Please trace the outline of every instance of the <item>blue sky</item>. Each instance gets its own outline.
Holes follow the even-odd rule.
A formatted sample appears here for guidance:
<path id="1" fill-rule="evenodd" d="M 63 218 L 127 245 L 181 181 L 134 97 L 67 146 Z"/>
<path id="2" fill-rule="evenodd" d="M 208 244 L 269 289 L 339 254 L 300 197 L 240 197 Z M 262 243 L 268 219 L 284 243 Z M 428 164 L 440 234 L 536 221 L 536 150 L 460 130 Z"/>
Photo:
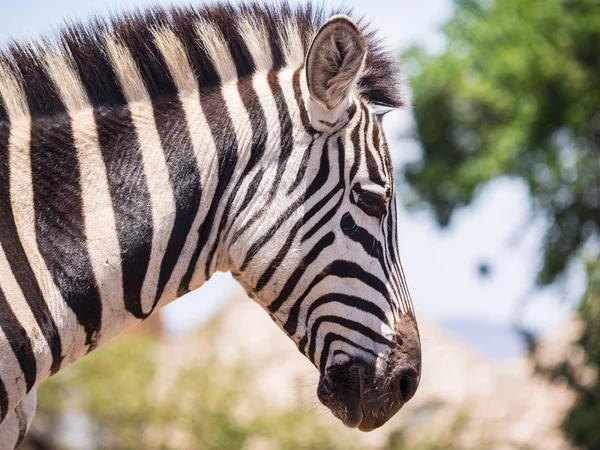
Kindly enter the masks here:
<path id="1" fill-rule="evenodd" d="M 583 288 L 582 279 L 575 274 L 565 291 L 549 290 L 541 293 L 532 287 L 539 256 L 538 248 L 543 226 L 541 221 L 528 225 L 529 204 L 525 187 L 515 180 L 499 180 L 484 188 L 472 207 L 459 212 L 448 229 L 439 231 L 428 213 L 410 214 L 400 207 L 399 225 L 400 249 L 406 274 L 418 314 L 434 319 L 463 318 L 501 323 L 511 323 L 523 302 L 527 302 L 525 323 L 539 329 L 547 329 L 561 322 L 569 310 L 569 303 L 561 300 L 577 299 Z M 406 0 L 326 1 L 330 5 L 346 5 L 366 16 L 381 33 L 390 47 L 397 51 L 419 42 L 434 53 L 443 50 L 445 42 L 438 29 L 452 12 L 452 0 L 425 0 L 418 2 Z M 93 13 L 103 14 L 144 5 L 188 3 L 193 1 L 117 0 L 0 0 L 0 43 L 12 38 L 22 39 L 48 31 L 68 18 L 83 18 Z M 176 331 L 189 330 L 221 305 L 237 286 L 228 274 L 219 274 L 199 290 L 167 306 L 163 311 L 167 326 Z M 410 109 L 388 115 L 385 125 L 391 152 L 397 167 L 418 156 L 419 146 L 400 137 L 412 124 Z M 491 276 L 482 280 L 477 274 L 477 264 L 484 259 L 490 261 L 494 267 Z"/>

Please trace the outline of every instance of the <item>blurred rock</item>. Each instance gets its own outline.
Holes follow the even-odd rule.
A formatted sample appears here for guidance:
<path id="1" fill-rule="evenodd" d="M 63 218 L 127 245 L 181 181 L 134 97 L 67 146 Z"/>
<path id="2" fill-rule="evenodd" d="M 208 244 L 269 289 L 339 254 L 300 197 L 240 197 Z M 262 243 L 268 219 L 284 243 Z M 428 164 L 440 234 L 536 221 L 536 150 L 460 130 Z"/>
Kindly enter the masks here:
<path id="1" fill-rule="evenodd" d="M 316 399 L 318 373 L 312 365 L 282 333 L 263 310 L 240 292 L 232 298 L 228 305 L 205 329 L 182 340 L 166 341 L 158 358 L 170 362 L 162 365 L 155 386 L 158 392 L 167 392 L 170 380 L 176 380 L 176 367 L 185 367 L 191 358 L 204 359 L 215 358 L 225 367 L 243 362 L 257 369 L 254 392 L 248 393 L 247 404 L 236 406 L 235 413 L 241 419 L 263 408 L 292 408 L 297 404 L 309 405 L 322 420 L 339 430 L 340 438 L 348 438 L 369 448 L 382 448 L 389 444 L 392 433 L 400 433 L 404 442 L 414 444 L 425 441 L 444 439 L 443 433 L 450 433 L 460 444 L 460 449 L 534 449 L 555 450 L 571 448 L 562 436 L 559 428 L 562 418 L 574 400 L 574 394 L 563 385 L 549 382 L 533 373 L 533 365 L 524 357 L 501 364 L 479 354 L 462 341 L 433 324 L 423 320 L 419 322 L 424 356 L 422 381 L 416 396 L 384 427 L 368 434 L 344 428 Z M 575 333 L 570 325 L 539 341 L 547 360 L 557 359 Z M 268 448 L 267 440 L 257 440 L 251 448 Z M 439 437 L 431 430 L 442 430 Z"/>

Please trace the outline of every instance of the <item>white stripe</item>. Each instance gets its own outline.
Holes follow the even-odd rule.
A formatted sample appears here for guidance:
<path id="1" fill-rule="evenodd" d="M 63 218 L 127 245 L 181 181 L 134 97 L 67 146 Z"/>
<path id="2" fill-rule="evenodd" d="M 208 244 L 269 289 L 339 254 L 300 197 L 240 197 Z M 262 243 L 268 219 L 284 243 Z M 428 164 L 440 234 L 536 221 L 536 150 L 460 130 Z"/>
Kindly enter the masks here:
<path id="1" fill-rule="evenodd" d="M 25 398 L 10 412 L 7 415 L 4 422 L 0 426 L 0 450 L 14 450 L 18 439 L 21 435 L 21 429 L 24 425 L 28 431 L 36 410 L 36 390 L 34 387 Z"/>
<path id="2" fill-rule="evenodd" d="M 365 132 L 366 133 L 365 140 L 365 159 L 366 157 L 366 149 L 368 148 L 371 153 L 376 164 L 377 165 L 377 169 L 382 176 L 384 180 L 390 180 L 389 175 L 386 171 L 385 167 L 385 163 L 384 159 L 379 157 L 379 154 L 383 155 L 385 151 L 383 148 L 377 149 L 375 147 L 373 137 L 374 121 L 375 121 L 374 117 L 370 114 L 370 110 L 368 107 L 367 109 L 369 117 L 369 123 L 367 128 Z M 357 102 L 357 107 L 362 109 L 362 106 L 360 102 Z M 383 142 L 380 134 L 380 143 Z"/>
<path id="3" fill-rule="evenodd" d="M 273 67 L 273 62 L 270 42 L 265 24 L 258 18 L 250 16 L 246 16 L 239 19 L 238 25 L 238 29 L 243 41 L 248 49 L 253 59 L 256 68 L 256 72 L 269 72 Z"/>
<path id="4" fill-rule="evenodd" d="M 167 28 L 159 28 L 153 30 L 153 34 L 156 46 L 161 53 L 168 67 L 170 75 L 173 79 L 178 90 L 178 94 L 180 98 L 189 96 L 187 94 L 198 94 L 198 84 L 190 65 L 188 57 L 184 47 L 173 31 Z"/>
<path id="5" fill-rule="evenodd" d="M 41 380 L 48 378 L 50 375 L 50 370 L 53 359 L 51 351 L 25 297 L 13 273 L 5 254 L 3 247 L 0 245 L 0 282 L 0 287 L 13 313 L 26 332 L 31 342 L 33 351 L 36 361 L 36 379 Z"/>
<path id="6" fill-rule="evenodd" d="M 183 45 L 170 29 L 162 29 L 155 32 L 155 42 L 165 61 L 174 80 L 179 93 L 179 98 L 183 108 L 202 184 L 202 196 L 199 208 L 178 261 L 165 288 L 159 305 L 164 305 L 176 297 L 180 282 L 185 273 L 198 242 L 198 231 L 210 207 L 218 181 L 218 159 L 216 147 L 208 124 L 200 103 L 198 85 Z M 200 284 L 206 280 L 200 280 Z"/>
<path id="7" fill-rule="evenodd" d="M 272 155 L 277 153 L 281 147 L 281 125 L 278 111 L 273 94 L 268 82 L 267 75 L 264 73 L 253 76 L 253 86 L 265 115 L 267 135 L 265 146 L 265 155 Z M 263 162 L 265 171 L 256 195 L 252 203 L 246 207 L 244 214 L 245 218 L 249 219 L 265 207 L 265 203 L 267 199 L 266 193 L 273 184 L 277 173 L 278 164 L 271 160 Z M 253 239 L 248 239 L 241 236 L 231 248 L 232 254 L 241 256 L 243 258 L 247 253 L 253 243 Z M 268 229 L 266 219 L 256 221 L 245 233 L 249 236 L 255 236 L 258 231 Z M 283 195 L 283 182 L 279 190 Z M 237 225 L 240 229 L 245 224 L 241 223 Z M 267 264 L 270 259 L 265 259 L 263 263 Z M 229 242 L 225 244 L 229 247 Z M 290 158 L 290 162 L 294 158 Z M 259 194 L 263 191 L 263 195 Z M 241 265 L 241 261 L 237 262 Z"/>
<path id="8" fill-rule="evenodd" d="M 44 379 L 48 377 L 52 359 L 51 352 L 25 298 L 15 278 L 2 246 L 0 246 L 0 287 L 11 309 L 24 328 L 32 343 L 37 369 L 36 379 Z M 20 84 L 5 68 L 0 67 L 0 93 L 6 105 L 11 105 L 6 109 L 10 117 L 18 121 L 23 120 L 27 114 L 27 108 Z"/>
<path id="9" fill-rule="evenodd" d="M 286 65 L 290 68 L 296 68 L 303 65 L 305 57 L 300 31 L 297 22 L 294 20 L 286 19 L 284 23 L 283 28 L 279 30 L 280 38 L 281 42 L 283 42 L 283 49 Z"/>
<path id="10" fill-rule="evenodd" d="M 78 359 L 86 353 L 86 335 L 84 329 L 79 324 L 75 315 L 65 302 L 51 275 L 39 250 L 37 245 L 30 152 L 31 120 L 24 95 L 19 82 L 4 68 L 0 66 L 0 93 L 4 100 L 11 123 L 9 142 L 10 196 L 11 205 L 20 241 L 47 303 L 54 321 L 60 334 L 64 357 L 63 367 Z"/>
<path id="11" fill-rule="evenodd" d="M 9 412 L 4 421 L 0 425 L 0 450 L 14 450 L 19 436 L 19 421 L 17 417 L 15 410 Z M 0 339 L 4 336 L 0 335 Z"/>
<path id="12" fill-rule="evenodd" d="M 107 49 L 129 106 L 132 121 L 136 130 L 142 157 L 144 171 L 151 201 L 153 224 L 153 230 L 151 254 L 148 270 L 142 286 L 141 299 L 143 312 L 149 312 L 154 302 L 159 278 L 160 268 L 174 223 L 176 210 L 175 200 L 163 147 L 157 130 L 151 101 L 137 67 L 128 49 L 115 41 L 110 37 L 106 35 Z"/>
<path id="13" fill-rule="evenodd" d="M 14 352 L 8 343 L 8 338 L 0 326 L 0 347 L 2 351 L 0 351 L 0 377 L 4 385 L 7 392 L 9 413 L 16 405 L 20 403 L 25 396 L 27 389 L 25 379 L 18 360 Z M 0 425 L 0 430 L 8 420 L 9 415 L 7 415 L 4 422 Z"/>
<path id="14" fill-rule="evenodd" d="M 5 65 L 0 63 L 0 95 L 3 99 L 10 122 L 15 123 L 21 120 L 29 120 L 29 112 L 25 96 L 22 89 L 21 84 L 17 80 L 10 69 Z"/>
<path id="15" fill-rule="evenodd" d="M 293 80 L 295 69 L 286 69 L 279 72 L 278 78 L 289 113 L 292 124 L 301 124 L 300 108 L 296 100 L 294 91 Z M 299 148 L 306 148 L 312 139 L 312 137 L 303 126 L 293 126 L 293 145 L 294 149 Z M 290 187 L 295 180 L 295 173 L 293 167 L 287 167 L 291 171 L 289 176 L 284 176 L 283 178 L 286 189 Z M 304 70 L 300 70 L 300 84 L 302 90 L 305 85 L 305 77 Z"/>
<path id="16" fill-rule="evenodd" d="M 201 44 L 212 61 L 216 71 L 220 78 L 222 83 L 232 80 L 237 79 L 237 71 L 233 59 L 226 41 L 221 32 L 213 25 L 209 21 L 201 20 L 196 24 L 196 30 Z"/>
<path id="17" fill-rule="evenodd" d="M 252 129 L 249 116 L 239 94 L 236 69 L 231 55 L 221 32 L 207 22 L 202 22 L 197 26 L 197 31 L 205 46 L 208 55 L 221 78 L 221 92 L 231 121 L 235 132 L 237 146 L 235 150 L 241 158 L 237 162 L 237 169 L 245 167 L 250 156 L 250 151 L 239 152 L 242 147 L 249 150 L 252 139 Z M 218 228 L 232 189 L 236 186 L 236 181 L 234 177 L 229 185 L 223 196 L 213 223 L 214 226 L 208 238 L 202 253 L 198 259 L 191 282 L 194 286 L 199 285 L 205 278 L 206 267 L 208 263 L 207 258 L 214 245 L 214 240 L 219 232 Z M 209 274 L 217 269 L 217 255 L 215 255 L 209 268 Z"/>
<path id="18" fill-rule="evenodd" d="M 67 56 L 55 53 L 46 53 L 45 60 L 47 71 L 55 84 L 71 118 L 71 126 L 81 174 L 81 191 L 87 249 L 92 267 L 102 300 L 102 328 L 98 345 L 117 334 L 122 329 L 131 315 L 124 306 L 123 281 L 120 250 L 115 217 L 110 192 L 106 167 L 101 153 L 94 113 L 82 83 Z"/>

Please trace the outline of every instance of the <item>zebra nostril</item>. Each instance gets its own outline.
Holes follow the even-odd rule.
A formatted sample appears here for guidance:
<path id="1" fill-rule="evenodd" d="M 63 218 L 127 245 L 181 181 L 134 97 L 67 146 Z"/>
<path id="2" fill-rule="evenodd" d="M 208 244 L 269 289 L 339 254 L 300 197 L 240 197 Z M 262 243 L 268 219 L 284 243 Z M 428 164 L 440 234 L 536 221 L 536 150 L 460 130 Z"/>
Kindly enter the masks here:
<path id="1" fill-rule="evenodd" d="M 402 402 L 406 403 L 408 401 L 414 396 L 418 387 L 419 383 L 419 379 L 418 372 L 413 368 L 405 368 L 401 370 L 398 376 L 399 389 Z"/>

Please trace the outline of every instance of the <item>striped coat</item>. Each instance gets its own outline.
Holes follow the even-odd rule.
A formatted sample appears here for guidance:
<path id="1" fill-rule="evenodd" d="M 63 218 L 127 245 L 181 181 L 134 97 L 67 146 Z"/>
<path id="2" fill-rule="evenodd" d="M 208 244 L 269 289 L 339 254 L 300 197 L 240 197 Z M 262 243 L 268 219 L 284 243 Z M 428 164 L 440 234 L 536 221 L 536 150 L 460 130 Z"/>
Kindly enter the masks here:
<path id="1" fill-rule="evenodd" d="M 268 7 L 253 5 L 157 9 L 66 27 L 59 36 L 31 44 L 14 44 L 0 56 L 0 449 L 15 447 L 27 430 L 35 409 L 35 386 L 167 303 L 202 285 L 216 271 L 230 271 L 322 373 L 317 396 L 347 425 L 368 431 L 383 424 L 415 393 L 420 375 L 420 346 L 413 308 L 398 254 L 393 170 L 381 125 L 384 112 L 402 105 L 393 58 L 381 49 L 374 34 L 344 15 L 329 16 L 311 7 Z"/>

